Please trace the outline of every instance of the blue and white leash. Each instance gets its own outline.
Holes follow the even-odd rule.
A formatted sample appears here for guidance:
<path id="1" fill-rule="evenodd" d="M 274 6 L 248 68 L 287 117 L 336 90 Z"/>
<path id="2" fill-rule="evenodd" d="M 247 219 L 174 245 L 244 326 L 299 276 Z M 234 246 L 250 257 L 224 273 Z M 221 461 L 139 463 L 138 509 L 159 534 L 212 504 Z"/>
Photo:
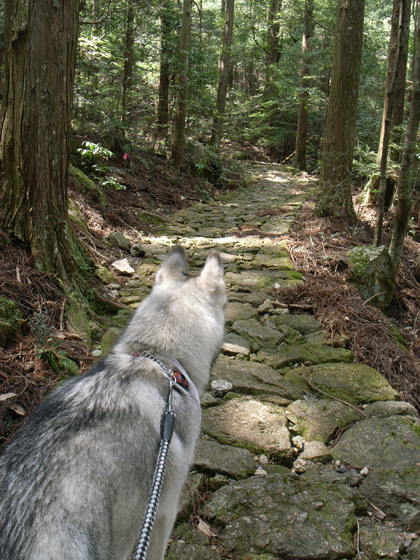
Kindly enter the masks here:
<path id="1" fill-rule="evenodd" d="M 158 506 L 165 472 L 169 446 L 173 433 L 175 418 L 175 413 L 172 408 L 172 391 L 174 386 L 177 382 L 174 371 L 158 358 L 152 354 L 145 351 L 134 355 L 137 357 L 144 357 L 150 359 L 159 365 L 165 374 L 169 379 L 170 384 L 166 408 L 162 420 L 162 429 L 161 440 L 151 490 L 142 528 L 140 534 L 133 558 L 133 560 L 146 560 L 147 551 L 149 546 Z M 191 384 L 191 386 L 197 394 L 197 398 L 199 399 L 197 390 L 180 364 L 174 360 L 172 360 L 181 370 Z"/>

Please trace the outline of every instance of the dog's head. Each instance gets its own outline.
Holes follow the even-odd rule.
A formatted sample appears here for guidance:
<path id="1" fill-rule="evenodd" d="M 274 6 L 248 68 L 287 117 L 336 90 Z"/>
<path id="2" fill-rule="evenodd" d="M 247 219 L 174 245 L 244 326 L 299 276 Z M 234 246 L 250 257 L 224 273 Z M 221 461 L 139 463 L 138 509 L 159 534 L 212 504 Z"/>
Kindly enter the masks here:
<path id="1" fill-rule="evenodd" d="M 209 370 L 217 356 L 223 342 L 226 296 L 223 267 L 220 255 L 215 251 L 210 252 L 200 273 L 196 276 L 189 275 L 185 251 L 181 246 L 176 246 L 170 251 L 158 270 L 155 283 L 151 293 L 140 306 L 116 348 L 117 351 L 136 351 L 140 347 L 150 347 L 167 356 L 177 359 L 186 368 L 200 392 L 207 381 Z"/>

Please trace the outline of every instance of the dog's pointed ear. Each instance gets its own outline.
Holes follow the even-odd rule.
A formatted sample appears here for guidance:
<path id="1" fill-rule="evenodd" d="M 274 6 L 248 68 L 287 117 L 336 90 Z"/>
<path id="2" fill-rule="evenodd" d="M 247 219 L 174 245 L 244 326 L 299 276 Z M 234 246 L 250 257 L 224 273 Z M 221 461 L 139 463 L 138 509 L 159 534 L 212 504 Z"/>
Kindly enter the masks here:
<path id="1" fill-rule="evenodd" d="M 207 258 L 200 275 L 200 280 L 203 287 L 207 292 L 216 293 L 225 293 L 224 273 L 222 259 L 217 251 L 211 251 Z"/>
<path id="2" fill-rule="evenodd" d="M 168 280 L 184 280 L 186 275 L 188 275 L 188 267 L 185 250 L 181 246 L 177 245 L 169 252 L 158 271 L 156 278 L 156 284 L 159 284 Z"/>

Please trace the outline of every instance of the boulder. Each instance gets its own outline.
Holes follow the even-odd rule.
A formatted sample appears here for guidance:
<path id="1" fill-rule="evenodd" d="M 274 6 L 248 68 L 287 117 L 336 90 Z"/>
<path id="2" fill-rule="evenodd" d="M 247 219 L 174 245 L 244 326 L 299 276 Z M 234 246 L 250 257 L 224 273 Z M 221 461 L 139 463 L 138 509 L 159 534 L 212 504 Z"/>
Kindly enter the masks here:
<path id="1" fill-rule="evenodd" d="M 281 369 L 296 364 L 316 365 L 317 364 L 342 362 L 351 363 L 354 361 L 354 355 L 352 351 L 342 348 L 334 348 L 330 346 L 316 342 L 305 342 L 296 344 L 281 344 L 275 348 L 275 351 L 269 351 L 263 350 L 258 353 L 258 359 L 275 369 Z"/>
<path id="2" fill-rule="evenodd" d="M 315 440 L 327 444 L 339 429 L 360 420 L 361 416 L 357 411 L 337 401 L 313 398 L 295 401 L 287 408 L 286 413 L 289 420 L 293 425 L 293 431 L 304 437 L 307 441 L 311 441 Z"/>
<path id="3" fill-rule="evenodd" d="M 117 230 L 110 233 L 106 238 L 107 241 L 113 246 L 121 249 L 127 252 L 130 252 L 130 240 L 125 237 L 121 232 Z"/>
<path id="4" fill-rule="evenodd" d="M 355 405 L 362 403 L 371 403 L 376 401 L 399 400 L 399 395 L 390 385 L 378 371 L 365 365 L 345 363 L 326 363 L 305 368 L 297 368 L 286 371 L 284 377 L 287 381 L 300 388 L 302 397 L 305 393 L 311 393 L 318 396 L 316 387 L 330 395 Z"/>
<path id="5" fill-rule="evenodd" d="M 241 320 L 246 320 L 258 317 L 258 312 L 252 305 L 248 304 L 244 304 L 237 302 L 229 302 L 226 307 L 225 314 L 225 321 L 227 325 L 230 325 L 236 321 Z"/>
<path id="6" fill-rule="evenodd" d="M 221 444 L 213 440 L 201 439 L 197 442 L 194 459 L 194 467 L 198 470 L 212 475 L 219 474 L 225 475 L 230 478 L 239 479 L 244 478 L 254 473 L 256 468 L 252 455 L 249 450 Z"/>
<path id="7" fill-rule="evenodd" d="M 370 472 L 361 485 L 360 490 L 367 501 L 380 509 L 399 526 L 410 532 L 420 532 L 420 456 L 417 448 L 416 454 L 412 456 L 411 464 L 401 464 L 395 452 L 394 457 L 395 461 L 392 465 L 386 459 L 383 464 Z M 401 460 L 406 460 L 406 454 Z M 417 459 L 417 463 L 413 462 Z"/>
<path id="8" fill-rule="evenodd" d="M 281 375 L 267 365 L 255 362 L 251 362 L 242 360 L 233 360 L 225 356 L 219 356 L 212 370 L 211 379 L 223 379 L 231 383 L 233 391 L 239 393 L 258 394 L 275 395 L 279 397 L 283 397 L 289 404 L 291 400 L 299 398 L 299 393 L 295 387 L 289 382 L 285 381 Z"/>
<path id="9" fill-rule="evenodd" d="M 130 275 L 134 273 L 134 270 L 129 263 L 127 258 L 126 258 L 119 260 L 112 263 L 112 266 L 121 274 L 126 275 Z"/>
<path id="10" fill-rule="evenodd" d="M 249 319 L 247 320 L 239 320 L 232 324 L 232 330 L 250 341 L 251 346 L 253 350 L 257 350 L 263 347 L 266 348 L 275 348 L 284 338 L 284 334 L 281 332 L 268 326 L 263 326 L 257 319 Z"/>
<path id="11" fill-rule="evenodd" d="M 358 469 L 369 467 L 374 469 L 379 468 L 390 468 L 403 465 L 409 465 L 414 466 L 420 462 L 420 422 L 417 418 L 409 416 L 393 416 L 386 418 L 370 418 L 356 423 L 342 435 L 338 442 L 332 450 L 333 458 Z"/>
<path id="12" fill-rule="evenodd" d="M 388 250 L 385 246 L 373 247 L 362 247 L 356 247 L 349 252 L 350 265 L 352 266 L 352 272 L 349 279 L 355 284 L 362 297 L 371 304 L 381 309 L 385 309 L 393 299 L 395 292 L 395 281 L 392 269 L 391 259 Z"/>
<path id="13" fill-rule="evenodd" d="M 275 474 L 262 477 L 252 477 L 246 480 L 232 483 L 218 490 L 207 503 L 206 510 L 212 522 L 221 527 L 218 536 L 218 540 L 228 552 L 234 553 L 235 557 L 246 558 L 245 554 L 265 555 L 296 560 L 352 558 L 354 554 L 353 533 L 356 524 L 353 492 L 343 485 L 319 483 L 282 474 Z"/>
<path id="14" fill-rule="evenodd" d="M 250 397 L 239 397 L 212 408 L 208 408 L 203 411 L 202 429 L 205 433 L 222 443 L 238 445 L 257 452 L 275 456 L 284 462 L 289 462 L 291 457 L 291 445 L 289 432 L 286 425 L 286 416 L 283 408 L 267 403 L 263 403 Z"/>

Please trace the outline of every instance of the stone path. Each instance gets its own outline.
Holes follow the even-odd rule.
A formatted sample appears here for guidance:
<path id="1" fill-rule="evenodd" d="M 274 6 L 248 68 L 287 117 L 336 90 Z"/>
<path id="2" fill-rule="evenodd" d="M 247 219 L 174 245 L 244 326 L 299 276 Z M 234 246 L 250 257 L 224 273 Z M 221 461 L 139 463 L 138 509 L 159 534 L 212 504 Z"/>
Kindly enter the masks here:
<path id="1" fill-rule="evenodd" d="M 403 402 L 378 371 L 354 363 L 351 351 L 329 345 L 315 316 L 295 313 L 282 303 L 282 288 L 304 281 L 287 255 L 287 243 L 283 240 L 311 185 L 305 178 L 290 178 L 280 166 L 255 164 L 246 169 L 253 177 L 253 185 L 222 197 L 217 203 L 198 205 L 174 214 L 171 223 L 141 242 L 146 255 L 134 276 L 117 295 L 128 304 L 148 291 L 161 258 L 174 242 L 185 246 L 193 269 L 201 266 L 210 249 L 218 248 L 225 263 L 228 297 L 225 346 L 213 370 L 209 392 L 203 395 L 203 435 L 197 447 L 194 469 L 183 495 L 178 522 L 166 559 L 212 560 L 331 559 L 420 559 L 420 446 L 420 421 L 412 406 Z"/>

